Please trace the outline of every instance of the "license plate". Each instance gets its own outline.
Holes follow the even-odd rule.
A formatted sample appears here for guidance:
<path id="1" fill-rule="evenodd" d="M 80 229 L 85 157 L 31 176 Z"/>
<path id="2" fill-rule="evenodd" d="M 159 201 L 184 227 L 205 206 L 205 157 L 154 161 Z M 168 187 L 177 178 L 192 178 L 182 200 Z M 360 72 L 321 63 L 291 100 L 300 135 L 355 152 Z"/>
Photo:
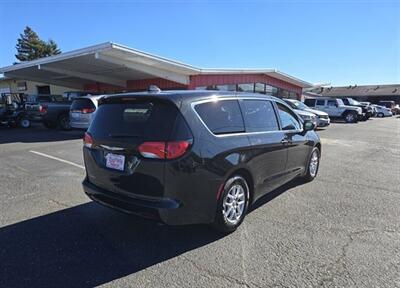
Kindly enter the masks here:
<path id="1" fill-rule="evenodd" d="M 81 118 L 81 113 L 73 112 L 71 114 L 72 118 L 78 119 Z"/>
<path id="2" fill-rule="evenodd" d="M 105 156 L 106 160 L 106 167 L 109 168 L 118 170 L 123 171 L 124 169 L 125 157 L 124 155 L 120 155 L 109 153 Z"/>

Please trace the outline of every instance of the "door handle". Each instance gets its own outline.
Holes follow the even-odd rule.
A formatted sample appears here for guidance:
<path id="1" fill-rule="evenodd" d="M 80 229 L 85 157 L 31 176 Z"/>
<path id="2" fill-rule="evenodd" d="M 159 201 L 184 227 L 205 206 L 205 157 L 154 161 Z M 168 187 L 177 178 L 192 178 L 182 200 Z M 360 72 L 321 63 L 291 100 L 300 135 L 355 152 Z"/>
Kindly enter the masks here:
<path id="1" fill-rule="evenodd" d="M 281 144 L 285 145 L 289 143 L 289 140 L 287 139 L 282 139 L 281 142 Z"/>

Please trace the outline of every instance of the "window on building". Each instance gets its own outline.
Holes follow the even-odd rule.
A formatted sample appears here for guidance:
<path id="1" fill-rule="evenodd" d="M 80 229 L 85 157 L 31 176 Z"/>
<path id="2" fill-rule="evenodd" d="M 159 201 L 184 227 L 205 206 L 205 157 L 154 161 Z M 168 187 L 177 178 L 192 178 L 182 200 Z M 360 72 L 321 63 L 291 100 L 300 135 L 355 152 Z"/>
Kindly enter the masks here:
<path id="1" fill-rule="evenodd" d="M 282 130 L 300 130 L 301 125 L 300 124 L 295 114 L 290 109 L 283 105 L 279 103 L 276 103 L 278 108 L 279 115 L 281 122 L 282 126 Z"/>
<path id="2" fill-rule="evenodd" d="M 196 105 L 195 108 L 196 111 L 207 126 L 214 134 L 224 134 L 244 132 L 245 130 L 242 116 L 238 101 L 236 100 L 222 100 L 220 101 L 214 101 Z"/>
<path id="3" fill-rule="evenodd" d="M 278 95 L 278 88 L 275 87 L 270 85 L 266 85 L 266 86 L 265 90 L 267 95 L 276 96 Z"/>
<path id="4" fill-rule="evenodd" d="M 274 110 L 272 103 L 270 101 L 262 100 L 242 100 L 242 107 L 243 115 L 247 132 L 256 132 L 275 131 L 279 130 L 277 119 Z"/>
<path id="5" fill-rule="evenodd" d="M 236 91 L 236 84 L 228 84 L 224 85 L 216 85 L 217 90 L 224 91 Z"/>
<path id="6" fill-rule="evenodd" d="M 255 83 L 255 91 L 256 93 L 265 94 L 265 84 L 263 83 Z"/>
<path id="7" fill-rule="evenodd" d="M 297 101 L 297 93 L 295 92 L 290 91 L 289 93 L 289 97 L 287 98 L 292 99 L 296 99 Z"/>
<path id="8" fill-rule="evenodd" d="M 238 86 L 237 91 L 240 92 L 249 92 L 253 93 L 254 91 L 254 83 L 249 83 L 247 84 L 238 84 Z"/>
<path id="9" fill-rule="evenodd" d="M 37 94 L 47 95 L 50 94 L 50 87 L 49 85 L 45 85 L 43 86 L 37 86 Z"/>

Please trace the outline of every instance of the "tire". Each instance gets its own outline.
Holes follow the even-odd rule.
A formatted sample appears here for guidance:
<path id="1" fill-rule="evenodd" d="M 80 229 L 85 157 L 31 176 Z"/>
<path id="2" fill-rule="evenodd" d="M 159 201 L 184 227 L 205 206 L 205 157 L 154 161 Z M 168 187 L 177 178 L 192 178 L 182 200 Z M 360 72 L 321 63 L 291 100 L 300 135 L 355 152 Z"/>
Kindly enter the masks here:
<path id="1" fill-rule="evenodd" d="M 347 112 L 344 116 L 345 122 L 348 123 L 356 123 L 357 121 L 357 114 L 353 112 Z"/>
<path id="2" fill-rule="evenodd" d="M 307 170 L 305 174 L 302 178 L 304 181 L 305 182 L 309 182 L 313 181 L 316 177 L 318 173 L 320 161 L 320 157 L 321 157 L 320 151 L 318 147 L 314 147 L 310 155 L 309 160 L 307 166 Z"/>
<path id="3" fill-rule="evenodd" d="M 384 114 L 381 112 L 380 111 L 377 115 L 377 117 L 382 118 L 384 117 Z"/>
<path id="4" fill-rule="evenodd" d="M 43 124 L 46 128 L 50 129 L 54 129 L 58 126 L 57 125 L 53 123 L 48 121 L 44 121 Z"/>
<path id="5" fill-rule="evenodd" d="M 71 130 L 71 127 L 69 121 L 69 115 L 67 114 L 63 114 L 59 116 L 58 121 L 58 127 L 62 130 Z"/>
<path id="6" fill-rule="evenodd" d="M 31 122 L 27 117 L 23 116 L 21 116 L 18 120 L 18 126 L 25 129 L 30 127 L 31 126 Z"/>
<path id="7" fill-rule="evenodd" d="M 218 201 L 215 218 L 212 227 L 216 230 L 225 234 L 230 233 L 236 230 L 244 220 L 249 204 L 249 193 L 250 193 L 248 185 L 245 179 L 239 175 L 235 175 L 228 179 L 225 184 L 222 192 Z M 240 214 L 239 216 L 236 214 Z"/>

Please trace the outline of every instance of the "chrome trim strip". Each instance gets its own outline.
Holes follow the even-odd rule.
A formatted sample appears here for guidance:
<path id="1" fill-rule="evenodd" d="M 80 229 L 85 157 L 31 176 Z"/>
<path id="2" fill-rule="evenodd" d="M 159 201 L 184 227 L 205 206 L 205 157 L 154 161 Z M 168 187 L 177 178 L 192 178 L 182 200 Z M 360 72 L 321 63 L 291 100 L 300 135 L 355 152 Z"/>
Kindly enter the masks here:
<path id="1" fill-rule="evenodd" d="M 119 147 L 113 147 L 105 145 L 99 145 L 99 146 L 108 150 L 115 151 L 122 151 L 126 149 Z"/>
<path id="2" fill-rule="evenodd" d="M 286 133 L 300 133 L 304 131 L 304 129 L 298 130 L 277 130 L 271 131 L 251 132 L 242 132 L 234 133 L 218 134 L 214 134 L 209 128 L 200 116 L 195 109 L 196 105 L 215 101 L 234 100 L 259 100 L 279 102 L 275 100 L 275 99 L 263 97 L 242 97 L 238 96 L 234 97 L 220 97 L 214 99 L 212 95 L 210 98 L 198 101 L 192 102 L 190 104 L 193 111 L 197 116 L 200 121 L 210 134 L 218 138 L 234 136 L 256 135 L 259 134 L 268 134 L 281 132 Z M 287 104 L 284 105 L 288 106 Z"/>

